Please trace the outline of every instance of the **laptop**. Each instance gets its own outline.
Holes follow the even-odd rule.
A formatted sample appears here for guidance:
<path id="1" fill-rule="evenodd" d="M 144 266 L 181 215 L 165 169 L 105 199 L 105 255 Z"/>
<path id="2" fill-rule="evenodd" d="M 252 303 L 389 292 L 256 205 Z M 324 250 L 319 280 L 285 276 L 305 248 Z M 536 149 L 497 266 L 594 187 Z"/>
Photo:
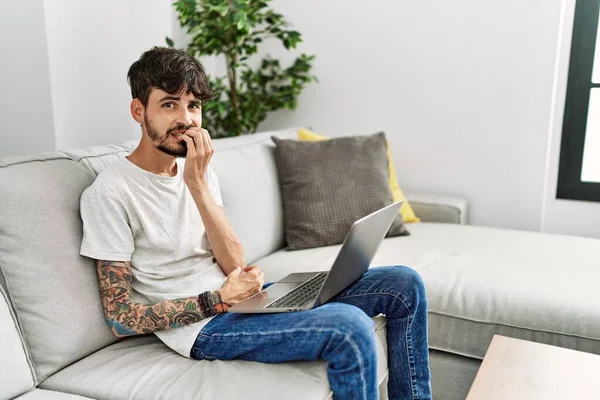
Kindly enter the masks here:
<path id="1" fill-rule="evenodd" d="M 354 222 L 349 231 L 330 271 L 295 273 L 290 274 L 267 288 L 245 300 L 230 307 L 227 312 L 240 313 L 274 313 L 300 311 L 315 308 L 323 304 L 360 278 L 368 269 L 379 247 L 401 207 L 402 200 L 378 210 Z"/>

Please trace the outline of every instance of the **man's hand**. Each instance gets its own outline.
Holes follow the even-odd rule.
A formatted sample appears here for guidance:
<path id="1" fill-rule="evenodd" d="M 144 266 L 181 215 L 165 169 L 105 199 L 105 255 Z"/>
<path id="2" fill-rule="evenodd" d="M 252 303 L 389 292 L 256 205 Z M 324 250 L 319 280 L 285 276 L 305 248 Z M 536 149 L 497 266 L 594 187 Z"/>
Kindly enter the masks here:
<path id="1" fill-rule="evenodd" d="M 218 290 L 220 292 L 222 301 L 231 305 L 236 304 L 246 299 L 259 292 L 264 284 L 264 274 L 258 266 L 248 266 L 244 268 L 242 274 L 242 268 L 238 266 L 227 277 L 223 287 Z"/>
<path id="2" fill-rule="evenodd" d="M 214 152 L 210 136 L 207 130 L 195 127 L 189 129 L 179 136 L 182 139 L 187 143 L 187 152 L 183 178 L 185 183 L 188 187 L 205 184 L 205 175 L 211 158 Z"/>

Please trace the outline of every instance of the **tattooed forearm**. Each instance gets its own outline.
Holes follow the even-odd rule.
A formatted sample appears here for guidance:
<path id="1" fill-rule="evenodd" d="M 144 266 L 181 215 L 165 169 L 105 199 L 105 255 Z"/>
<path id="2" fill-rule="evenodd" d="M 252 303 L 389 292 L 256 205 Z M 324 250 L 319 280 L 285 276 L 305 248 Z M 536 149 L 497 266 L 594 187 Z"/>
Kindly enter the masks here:
<path id="1" fill-rule="evenodd" d="M 229 305 L 222 302 L 219 291 L 201 293 L 198 297 L 169 300 L 150 305 L 137 303 L 133 300 L 131 266 L 130 262 L 109 261 L 97 260 L 97 271 L 101 296 L 105 315 L 114 335 L 119 337 L 156 332 L 191 324 L 218 313 L 227 311 Z"/>

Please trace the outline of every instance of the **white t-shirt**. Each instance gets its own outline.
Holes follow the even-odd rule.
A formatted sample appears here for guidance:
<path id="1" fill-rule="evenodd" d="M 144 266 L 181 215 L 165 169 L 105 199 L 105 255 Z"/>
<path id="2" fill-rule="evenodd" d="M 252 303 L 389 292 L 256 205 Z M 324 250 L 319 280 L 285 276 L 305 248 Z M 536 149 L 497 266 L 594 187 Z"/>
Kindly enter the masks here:
<path id="1" fill-rule="evenodd" d="M 145 304 L 152 304 L 165 300 L 194 297 L 203 292 L 216 290 L 222 286 L 225 276 L 213 255 L 199 211 L 183 179 L 184 158 L 177 158 L 177 175 L 173 177 L 157 175 L 139 167 L 124 157 L 99 173 L 92 185 L 83 192 L 80 202 L 83 233 L 80 254 L 94 259 L 116 261 L 130 261 L 132 266 L 132 284 L 134 301 Z M 154 333 L 170 348 L 186 357 L 190 357 L 191 349 L 200 330 L 212 318 L 207 318 L 194 324 Z M 209 166 L 205 179 L 217 204 L 223 206 L 217 175 Z"/>

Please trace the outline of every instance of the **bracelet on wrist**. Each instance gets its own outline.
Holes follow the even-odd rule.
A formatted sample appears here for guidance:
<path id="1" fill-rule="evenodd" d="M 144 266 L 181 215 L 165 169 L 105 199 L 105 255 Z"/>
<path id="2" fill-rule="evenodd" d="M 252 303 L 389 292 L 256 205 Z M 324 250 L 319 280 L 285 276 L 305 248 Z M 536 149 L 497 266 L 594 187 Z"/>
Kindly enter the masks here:
<path id="1" fill-rule="evenodd" d="M 209 291 L 201 293 L 198 297 L 198 301 L 201 311 L 204 315 L 211 316 L 221 313 L 226 312 L 230 308 L 230 304 L 223 302 L 219 291 Z"/>

